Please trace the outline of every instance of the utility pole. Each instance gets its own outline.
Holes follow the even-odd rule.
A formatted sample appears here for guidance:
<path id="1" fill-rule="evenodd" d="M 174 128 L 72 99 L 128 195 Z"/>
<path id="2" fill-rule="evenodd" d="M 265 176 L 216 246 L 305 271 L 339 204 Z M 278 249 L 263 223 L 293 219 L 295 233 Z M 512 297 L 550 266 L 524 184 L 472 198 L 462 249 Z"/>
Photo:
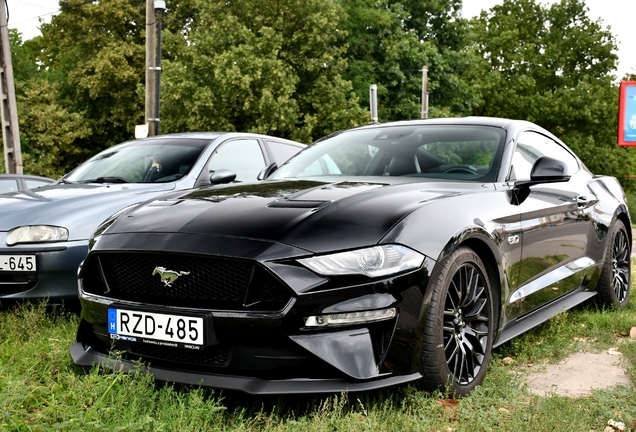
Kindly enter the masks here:
<path id="1" fill-rule="evenodd" d="M 145 116 L 148 127 L 148 136 L 154 136 L 157 129 L 156 125 L 158 113 L 155 112 L 156 100 L 156 24 L 154 0 L 146 0 L 146 54 L 145 87 Z"/>
<path id="2" fill-rule="evenodd" d="M 422 100 L 421 119 L 428 119 L 428 101 L 427 80 L 428 80 L 427 75 L 428 69 L 425 65 L 422 70 Z"/>
<path id="3" fill-rule="evenodd" d="M 161 70 L 162 42 L 162 16 L 166 8 L 165 1 L 161 0 L 154 0 L 154 6 L 156 25 L 156 67 L 154 68 L 155 74 L 155 112 L 155 135 L 160 135 L 160 88 Z"/>
<path id="4" fill-rule="evenodd" d="M 10 46 L 6 8 L 6 0 L 4 0 L 0 6 L 0 91 L 2 123 L 2 135 L 4 147 L 5 167 L 6 173 L 19 174 L 23 174 L 22 158 L 18 122 L 11 52 Z"/>

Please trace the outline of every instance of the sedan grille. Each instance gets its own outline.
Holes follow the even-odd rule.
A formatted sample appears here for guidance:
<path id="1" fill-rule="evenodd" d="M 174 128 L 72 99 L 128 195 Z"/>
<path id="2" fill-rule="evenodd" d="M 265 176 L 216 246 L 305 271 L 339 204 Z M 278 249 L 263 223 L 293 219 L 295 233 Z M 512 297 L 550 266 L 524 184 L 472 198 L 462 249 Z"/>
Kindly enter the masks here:
<path id="1" fill-rule="evenodd" d="M 276 311 L 281 309 L 291 300 L 291 293 L 280 281 L 258 264 L 250 261 L 234 260 L 223 258 L 165 254 L 132 254 L 106 253 L 93 256 L 90 262 L 86 264 L 84 276 L 84 290 L 89 293 L 116 299 L 151 304 L 222 310 L 253 310 Z M 163 282 L 161 274 L 155 271 L 158 267 L 181 275 L 168 284 Z"/>

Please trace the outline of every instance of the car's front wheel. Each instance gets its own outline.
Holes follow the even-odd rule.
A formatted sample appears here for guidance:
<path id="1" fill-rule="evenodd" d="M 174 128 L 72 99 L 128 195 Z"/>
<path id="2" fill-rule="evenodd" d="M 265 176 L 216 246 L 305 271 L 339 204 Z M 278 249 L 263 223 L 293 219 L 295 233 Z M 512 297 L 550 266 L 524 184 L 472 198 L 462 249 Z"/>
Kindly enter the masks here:
<path id="1" fill-rule="evenodd" d="M 422 356 L 421 361 L 422 387 L 427 390 L 441 389 L 447 386 L 454 395 L 466 395 L 482 382 L 491 354 L 494 329 L 494 316 L 491 286 L 484 266 L 481 260 L 471 248 L 460 247 L 445 260 L 434 287 L 423 332 Z"/>
<path id="2" fill-rule="evenodd" d="M 604 305 L 616 308 L 621 308 L 626 306 L 628 301 L 630 288 L 630 245 L 627 231 L 624 224 L 620 221 L 616 221 L 610 229 L 607 239 L 607 246 L 604 264 L 599 280 L 597 288 L 600 303 Z"/>

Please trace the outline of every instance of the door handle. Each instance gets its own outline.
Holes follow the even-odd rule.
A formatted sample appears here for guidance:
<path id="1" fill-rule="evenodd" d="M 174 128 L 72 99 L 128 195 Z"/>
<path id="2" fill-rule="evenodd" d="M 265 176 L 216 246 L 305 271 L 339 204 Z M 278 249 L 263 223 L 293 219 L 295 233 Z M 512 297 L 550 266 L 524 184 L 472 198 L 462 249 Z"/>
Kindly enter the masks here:
<path id="1" fill-rule="evenodd" d="M 586 196 L 581 195 L 577 197 L 576 201 L 579 208 L 583 208 L 590 207 L 594 205 L 599 201 L 598 198 L 594 197 L 591 199 Z"/>
<path id="2" fill-rule="evenodd" d="M 580 207 L 585 207 L 589 202 L 588 198 L 585 196 L 578 196 L 577 199 L 577 205 Z"/>

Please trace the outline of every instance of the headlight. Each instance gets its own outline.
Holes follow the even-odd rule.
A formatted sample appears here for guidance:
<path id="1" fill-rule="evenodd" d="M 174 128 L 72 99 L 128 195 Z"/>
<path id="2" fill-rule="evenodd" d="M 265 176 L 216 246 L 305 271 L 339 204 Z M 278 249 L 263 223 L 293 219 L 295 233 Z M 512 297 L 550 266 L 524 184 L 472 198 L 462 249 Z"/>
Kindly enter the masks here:
<path id="1" fill-rule="evenodd" d="M 389 308 L 380 310 L 343 313 L 326 315 L 312 316 L 308 317 L 305 321 L 305 325 L 308 327 L 328 327 L 350 325 L 363 324 L 387 320 L 394 318 L 396 315 L 396 308 Z"/>
<path id="2" fill-rule="evenodd" d="M 64 241 L 68 241 L 68 229 L 62 227 L 43 225 L 37 225 L 35 226 L 24 226 L 16 228 L 9 232 L 6 242 L 9 246 L 26 243 L 40 243 Z"/>
<path id="3" fill-rule="evenodd" d="M 298 262 L 315 272 L 323 276 L 336 275 L 361 274 L 373 277 L 382 276 L 419 268 L 422 264 L 424 259 L 423 255 L 406 247 L 397 245 L 385 245 L 362 249 L 303 259 L 299 259 Z"/>

